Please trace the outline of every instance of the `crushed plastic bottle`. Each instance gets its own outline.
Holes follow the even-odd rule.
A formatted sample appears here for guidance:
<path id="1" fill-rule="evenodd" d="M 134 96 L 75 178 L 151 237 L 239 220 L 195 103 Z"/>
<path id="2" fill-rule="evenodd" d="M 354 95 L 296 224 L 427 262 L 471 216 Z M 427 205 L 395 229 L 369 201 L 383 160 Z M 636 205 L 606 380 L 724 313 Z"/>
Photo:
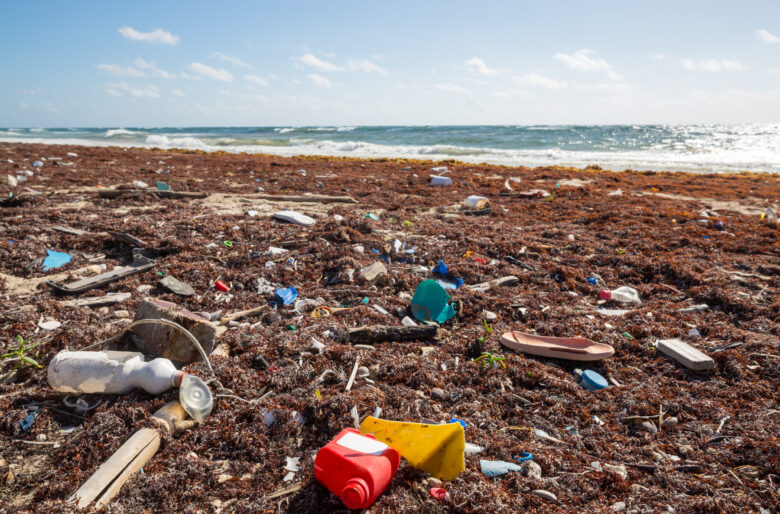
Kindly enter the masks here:
<path id="1" fill-rule="evenodd" d="M 74 393 L 93 393 L 126 394 L 138 386 L 151 394 L 159 394 L 173 387 L 179 387 L 185 372 L 177 370 L 169 359 L 159 358 L 145 363 L 143 354 L 136 352 L 107 351 L 103 352 L 79 351 L 61 351 L 51 361 L 48 368 L 48 380 L 53 389 L 63 392 Z"/>
<path id="2" fill-rule="evenodd" d="M 636 289 L 627 286 L 623 286 L 613 290 L 603 290 L 599 293 L 602 300 L 610 301 L 614 301 L 622 303 L 641 304 L 642 302 Z"/>

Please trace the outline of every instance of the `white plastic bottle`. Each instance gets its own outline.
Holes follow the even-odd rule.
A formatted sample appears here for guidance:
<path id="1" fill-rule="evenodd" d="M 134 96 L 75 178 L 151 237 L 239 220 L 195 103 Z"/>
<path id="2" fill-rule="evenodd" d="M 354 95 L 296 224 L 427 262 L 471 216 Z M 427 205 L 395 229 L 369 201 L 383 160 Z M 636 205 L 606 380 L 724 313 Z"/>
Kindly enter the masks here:
<path id="1" fill-rule="evenodd" d="M 95 352 L 87 351 L 62 351 L 53 358 L 48 367 L 48 381 L 54 390 L 70 393 L 98 393 L 121 394 L 128 393 L 138 386 L 151 394 L 159 394 L 173 387 L 178 387 L 181 383 L 184 372 L 177 370 L 170 360 L 163 358 L 158 358 L 145 363 L 143 354 L 136 352 L 102 351 Z"/>
<path id="2" fill-rule="evenodd" d="M 613 290 L 601 290 L 600 296 L 602 300 L 610 301 L 610 300 L 622 303 L 640 304 L 642 303 L 637 290 L 633 288 L 625 286 L 623 286 Z"/>

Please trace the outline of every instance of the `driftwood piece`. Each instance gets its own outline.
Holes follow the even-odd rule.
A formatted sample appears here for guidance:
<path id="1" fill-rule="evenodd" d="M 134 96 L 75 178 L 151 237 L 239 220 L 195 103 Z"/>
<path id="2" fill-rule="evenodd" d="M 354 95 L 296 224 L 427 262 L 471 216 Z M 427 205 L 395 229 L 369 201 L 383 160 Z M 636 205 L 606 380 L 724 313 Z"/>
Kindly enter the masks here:
<path id="1" fill-rule="evenodd" d="M 233 313 L 220 318 L 220 322 L 224 324 L 244 318 L 256 315 L 261 313 L 268 309 L 268 305 L 261 306 L 246 310 Z"/>
<path id="2" fill-rule="evenodd" d="M 465 286 L 472 291 L 485 292 L 495 287 L 508 286 L 512 286 L 517 284 L 520 280 L 518 277 L 510 275 L 496 279 L 490 281 L 472 285 Z"/>
<path id="3" fill-rule="evenodd" d="M 346 341 L 352 343 L 374 343 L 392 341 L 405 341 L 426 340 L 435 339 L 437 334 L 438 325 L 433 324 L 429 325 L 424 324 L 417 326 L 391 326 L 375 325 L 349 329 L 346 334 Z"/>
<path id="4" fill-rule="evenodd" d="M 147 271 L 156 265 L 156 261 L 151 260 L 142 256 L 137 256 L 130 266 L 117 267 L 112 270 L 93 277 L 83 279 L 67 284 L 58 284 L 48 279 L 45 283 L 59 293 L 74 294 L 84 292 L 99 287 L 103 286 L 130 275 Z"/>
<path id="5" fill-rule="evenodd" d="M 153 428 L 142 428 L 136 432 L 104 463 L 95 472 L 68 500 L 75 502 L 78 508 L 87 508 L 94 500 L 98 509 L 112 500 L 131 476 L 144 466 L 158 450 L 161 442 L 161 434 Z M 154 413 L 152 419 L 158 422 L 162 429 L 173 434 L 175 423 L 183 420 L 188 416 L 178 401 L 172 401 Z"/>
<path id="6" fill-rule="evenodd" d="M 125 195 L 156 195 L 163 198 L 196 198 L 198 199 L 207 197 L 208 193 L 202 192 L 174 191 L 146 190 L 124 189 L 108 189 L 98 191 L 99 197 L 113 199 Z"/>
<path id="7" fill-rule="evenodd" d="M 298 202 L 319 203 L 347 203 L 352 204 L 359 203 L 355 199 L 349 196 L 309 195 L 282 195 L 260 194 L 254 195 L 245 195 L 248 197 L 276 201 Z"/>
<path id="8" fill-rule="evenodd" d="M 664 354 L 672 358 L 687 368 L 694 370 L 709 370 L 714 369 L 715 365 L 714 360 L 702 352 L 679 339 L 668 339 L 664 340 L 657 340 L 656 345 L 657 349 Z"/>
<path id="9" fill-rule="evenodd" d="M 103 296 L 95 297 L 88 297 L 70 300 L 66 300 L 57 302 L 60 306 L 67 307 L 77 307 L 86 306 L 91 307 L 112 305 L 123 302 L 132 297 L 131 293 L 124 292 L 122 293 L 110 293 Z"/>

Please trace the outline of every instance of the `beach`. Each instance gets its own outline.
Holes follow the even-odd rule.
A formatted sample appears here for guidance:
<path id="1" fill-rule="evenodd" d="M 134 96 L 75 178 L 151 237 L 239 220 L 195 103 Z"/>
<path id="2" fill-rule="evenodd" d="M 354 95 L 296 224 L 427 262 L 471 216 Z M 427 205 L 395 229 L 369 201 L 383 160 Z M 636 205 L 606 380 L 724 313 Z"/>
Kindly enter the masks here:
<path id="1" fill-rule="evenodd" d="M 203 425 L 169 438 L 144 469 L 124 486 L 110 506 L 121 511 L 228 511 L 346 512 L 341 501 L 313 479 L 313 456 L 344 427 L 354 427 L 353 406 L 361 420 L 381 409 L 382 419 L 437 423 L 464 420 L 466 441 L 483 449 L 466 455 L 466 470 L 445 485 L 447 500 L 432 498 L 430 476 L 404 463 L 370 512 L 631 511 L 756 511 L 780 504 L 777 483 L 780 478 L 780 229 L 762 219 L 769 208 L 780 214 L 780 175 L 768 173 L 681 173 L 650 171 L 609 171 L 594 163 L 589 168 L 503 166 L 462 162 L 205 152 L 200 150 L 7 143 L 0 144 L 0 347 L 13 349 L 17 335 L 40 343 L 31 353 L 43 369 L 0 359 L 0 500 L 10 511 L 68 510 L 67 498 L 156 410 L 177 396 L 175 389 L 162 394 L 90 395 L 85 400 L 96 408 L 78 413 L 47 385 L 46 366 L 58 351 L 85 347 L 121 333 L 144 297 L 164 299 L 196 312 L 229 314 L 269 304 L 269 293 L 257 282 L 295 288 L 299 296 L 342 311 L 318 318 L 287 305 L 226 324 L 211 359 L 217 380 L 230 395 L 218 398 Z M 431 341 L 382 342 L 358 349 L 338 335 L 364 325 L 400 325 L 417 287 L 440 260 L 449 267 L 448 280 L 462 279 L 464 286 L 449 290 L 456 312 Z M 66 307 L 42 278 L 55 274 L 69 282 L 81 268 L 105 264 L 109 270 L 132 261 L 133 246 L 110 235 L 122 232 L 140 240 L 156 266 L 79 296 L 131 292 L 130 300 L 108 307 Z M 499 344 L 499 335 L 512 330 L 561 337 L 582 336 L 614 347 L 614 356 L 591 364 L 548 359 L 515 352 Z M 692 371 L 657 351 L 657 340 L 678 338 L 709 355 L 716 362 L 712 371 Z M 480 472 L 480 459 L 511 461 L 526 451 L 532 453 L 540 475 L 513 472 L 491 479 Z M 629 306 L 599 303 L 600 290 L 636 287 L 643 303 Z M 585 366 L 609 379 L 609 388 L 589 392 L 578 384 L 574 370 Z M 182 298 L 157 285 L 167 275 L 193 286 L 196 295 Z M 298 211 L 315 219 L 312 227 L 280 222 L 270 216 L 285 209 Z M 69 253 L 72 262 L 46 273 L 39 266 L 48 250 Z M 374 283 L 358 281 L 360 270 L 378 261 L 386 265 L 387 277 Z M 483 368 L 474 360 L 482 350 L 505 357 L 504 367 Z M 463 206 L 469 195 L 485 196 L 490 208 L 474 212 Z M 370 374 L 344 390 L 357 360 Z M 301 469 L 284 482 L 286 457 L 300 457 Z M 509 276 L 518 278 L 511 285 L 482 288 L 468 287 Z M 431 188 L 429 175 L 450 177 L 452 185 Z M 33 406 L 40 412 L 26 431 L 21 425 Z M 203 361 L 186 366 L 193 375 L 206 374 Z M 38 326 L 50 318 L 62 325 L 49 331 Z M 323 352 L 311 349 L 313 339 L 324 344 Z M 227 293 L 214 288 L 218 280 L 228 285 Z M 533 492 L 551 492 L 555 501 Z"/>

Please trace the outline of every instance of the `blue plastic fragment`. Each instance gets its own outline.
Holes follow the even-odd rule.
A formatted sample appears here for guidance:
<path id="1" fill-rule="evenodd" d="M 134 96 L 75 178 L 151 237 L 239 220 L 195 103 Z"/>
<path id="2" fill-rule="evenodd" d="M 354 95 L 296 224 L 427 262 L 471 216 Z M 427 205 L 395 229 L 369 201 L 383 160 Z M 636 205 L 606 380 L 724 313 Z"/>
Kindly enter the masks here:
<path id="1" fill-rule="evenodd" d="M 66 253 L 47 250 L 47 256 L 44 261 L 42 265 L 42 270 L 47 271 L 58 268 L 72 261 L 72 257 Z"/>
<path id="2" fill-rule="evenodd" d="M 160 181 L 159 180 L 156 184 L 156 188 L 160 191 L 167 191 L 171 190 L 171 187 L 165 183 Z"/>
<path id="3" fill-rule="evenodd" d="M 438 264 L 433 268 L 433 272 L 442 275 L 446 275 L 448 271 L 448 266 L 442 261 L 444 260 L 439 260 Z"/>
<path id="4" fill-rule="evenodd" d="M 522 452 L 524 453 L 520 456 L 514 456 L 515 460 L 521 461 L 521 462 L 534 460 L 533 459 L 533 455 L 529 452 Z"/>
<path id="5" fill-rule="evenodd" d="M 608 384 L 605 378 L 598 373 L 594 371 L 590 370 L 585 370 L 582 374 L 582 379 L 581 384 L 584 388 L 588 390 L 593 391 L 601 389 L 608 387 Z"/>
<path id="6" fill-rule="evenodd" d="M 460 424 L 464 429 L 465 431 L 466 427 L 466 422 L 462 420 L 455 418 L 451 418 L 449 421 L 449 423 L 454 423 L 456 422 Z"/>
<path id="7" fill-rule="evenodd" d="M 501 461 L 480 460 L 481 472 L 488 477 L 494 477 L 503 475 L 510 471 L 521 471 L 522 467 L 511 462 Z"/>
<path id="8" fill-rule="evenodd" d="M 591 278 L 587 278 L 586 280 L 589 284 L 596 285 L 598 284 L 597 279 L 590 277 Z"/>
<path id="9" fill-rule="evenodd" d="M 381 254 L 381 251 L 378 250 L 374 248 L 371 248 L 371 250 L 372 252 L 377 254 Z"/>
<path id="10" fill-rule="evenodd" d="M 40 411 L 36 410 L 28 414 L 24 420 L 20 421 L 21 428 L 26 432 L 33 424 L 36 417 Z"/>
<path id="11" fill-rule="evenodd" d="M 277 300 L 285 305 L 289 305 L 293 303 L 296 298 L 297 298 L 298 294 L 297 290 L 292 286 L 287 288 L 274 290 L 275 296 Z"/>

